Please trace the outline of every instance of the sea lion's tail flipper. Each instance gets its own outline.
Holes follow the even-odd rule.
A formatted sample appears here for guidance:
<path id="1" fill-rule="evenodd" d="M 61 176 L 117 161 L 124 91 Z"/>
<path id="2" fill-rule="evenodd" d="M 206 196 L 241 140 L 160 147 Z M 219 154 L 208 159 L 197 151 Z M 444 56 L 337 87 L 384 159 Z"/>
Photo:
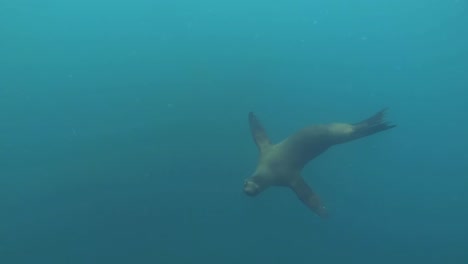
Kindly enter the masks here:
<path id="1" fill-rule="evenodd" d="M 249 123 L 252 136 L 260 152 L 261 152 L 270 146 L 271 144 L 267 134 L 263 127 L 261 123 L 258 119 L 253 112 L 249 112 Z"/>
<path id="2" fill-rule="evenodd" d="M 328 214 L 326 208 L 321 202 L 319 197 L 310 187 L 304 180 L 301 176 L 295 178 L 293 182 L 290 184 L 290 188 L 295 192 L 297 196 L 301 201 L 304 204 L 315 213 L 322 218 L 327 218 Z"/>
<path id="3" fill-rule="evenodd" d="M 372 116 L 360 122 L 353 124 L 354 128 L 355 128 L 355 132 L 354 132 L 356 137 L 364 137 L 393 128 L 396 126 L 385 121 L 385 116 L 387 109 L 388 108 L 384 108 Z"/>

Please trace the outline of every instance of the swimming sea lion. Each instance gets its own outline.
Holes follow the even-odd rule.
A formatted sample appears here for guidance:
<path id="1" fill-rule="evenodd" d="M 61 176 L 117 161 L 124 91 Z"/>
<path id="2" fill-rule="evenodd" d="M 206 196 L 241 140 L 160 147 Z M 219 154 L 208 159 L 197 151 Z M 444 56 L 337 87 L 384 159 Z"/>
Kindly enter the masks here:
<path id="1" fill-rule="evenodd" d="M 288 187 L 294 191 L 300 200 L 314 212 L 321 217 L 327 217 L 327 212 L 319 198 L 303 179 L 300 174 L 306 164 L 332 146 L 364 137 L 393 128 L 397 125 L 392 125 L 384 121 L 385 108 L 371 117 L 360 122 L 352 124 L 344 123 L 336 123 L 313 125 L 303 128 L 296 132 L 277 144 L 272 144 L 269 139 L 267 134 L 254 113 L 249 112 L 249 122 L 251 133 L 259 151 L 259 160 L 255 171 L 244 183 L 244 193 L 250 196 L 255 196 L 271 186 L 279 186 Z"/>

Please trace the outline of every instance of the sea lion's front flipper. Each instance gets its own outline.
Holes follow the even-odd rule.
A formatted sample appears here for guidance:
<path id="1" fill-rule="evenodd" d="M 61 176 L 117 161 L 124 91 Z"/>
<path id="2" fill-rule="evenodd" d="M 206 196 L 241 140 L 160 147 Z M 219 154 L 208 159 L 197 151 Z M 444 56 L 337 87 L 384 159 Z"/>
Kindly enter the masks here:
<path id="1" fill-rule="evenodd" d="M 321 202 L 320 199 L 303 179 L 304 178 L 300 177 L 295 178 L 293 182 L 291 182 L 290 187 L 296 194 L 301 201 L 314 212 L 318 215 L 323 218 L 327 218 L 327 213 L 326 209 Z"/>
<path id="2" fill-rule="evenodd" d="M 267 134 L 262 125 L 253 112 L 249 112 L 249 123 L 252 136 L 260 152 L 261 152 L 265 149 L 271 145 L 270 141 Z"/>

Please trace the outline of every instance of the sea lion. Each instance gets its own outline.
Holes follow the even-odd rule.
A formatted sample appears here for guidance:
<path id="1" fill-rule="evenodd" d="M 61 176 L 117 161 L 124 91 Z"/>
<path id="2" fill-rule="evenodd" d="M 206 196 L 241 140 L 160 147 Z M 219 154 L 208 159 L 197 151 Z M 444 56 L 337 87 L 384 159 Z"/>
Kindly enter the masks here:
<path id="1" fill-rule="evenodd" d="M 346 123 L 336 123 L 312 125 L 303 128 L 296 132 L 277 144 L 272 144 L 264 128 L 253 112 L 249 112 L 248 116 L 251 133 L 259 151 L 259 160 L 256 169 L 252 175 L 245 180 L 243 189 L 244 193 L 250 196 L 256 196 L 266 189 L 271 186 L 279 186 L 288 187 L 294 191 L 299 199 L 310 209 L 318 215 L 323 218 L 327 216 L 327 211 L 325 207 L 321 202 L 319 197 L 309 186 L 301 176 L 301 171 L 307 163 L 331 147 L 335 145 L 344 143 L 393 128 L 397 125 L 388 124 L 384 119 L 386 108 L 372 116 L 360 122 L 352 124 Z"/>

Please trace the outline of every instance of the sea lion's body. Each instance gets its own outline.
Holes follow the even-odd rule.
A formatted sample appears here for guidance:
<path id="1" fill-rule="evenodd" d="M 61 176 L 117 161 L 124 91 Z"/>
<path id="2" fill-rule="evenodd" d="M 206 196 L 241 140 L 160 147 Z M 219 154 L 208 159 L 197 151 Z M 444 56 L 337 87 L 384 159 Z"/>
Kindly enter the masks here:
<path id="1" fill-rule="evenodd" d="M 252 176 L 247 179 L 244 184 L 244 192 L 250 196 L 254 196 L 271 186 L 282 186 L 291 188 L 297 195 L 300 200 L 312 210 L 323 218 L 327 213 L 319 198 L 312 190 L 300 175 L 302 170 L 307 163 L 334 145 L 343 143 L 377 133 L 394 127 L 394 125 L 389 125 L 383 121 L 384 109 L 370 118 L 356 124 L 336 123 L 317 125 L 312 125 L 299 130 L 282 141 L 276 144 L 271 144 L 269 139 L 265 131 L 256 117 L 253 113 L 249 113 L 249 121 L 252 135 L 260 153 L 259 161 L 256 169 Z"/>

